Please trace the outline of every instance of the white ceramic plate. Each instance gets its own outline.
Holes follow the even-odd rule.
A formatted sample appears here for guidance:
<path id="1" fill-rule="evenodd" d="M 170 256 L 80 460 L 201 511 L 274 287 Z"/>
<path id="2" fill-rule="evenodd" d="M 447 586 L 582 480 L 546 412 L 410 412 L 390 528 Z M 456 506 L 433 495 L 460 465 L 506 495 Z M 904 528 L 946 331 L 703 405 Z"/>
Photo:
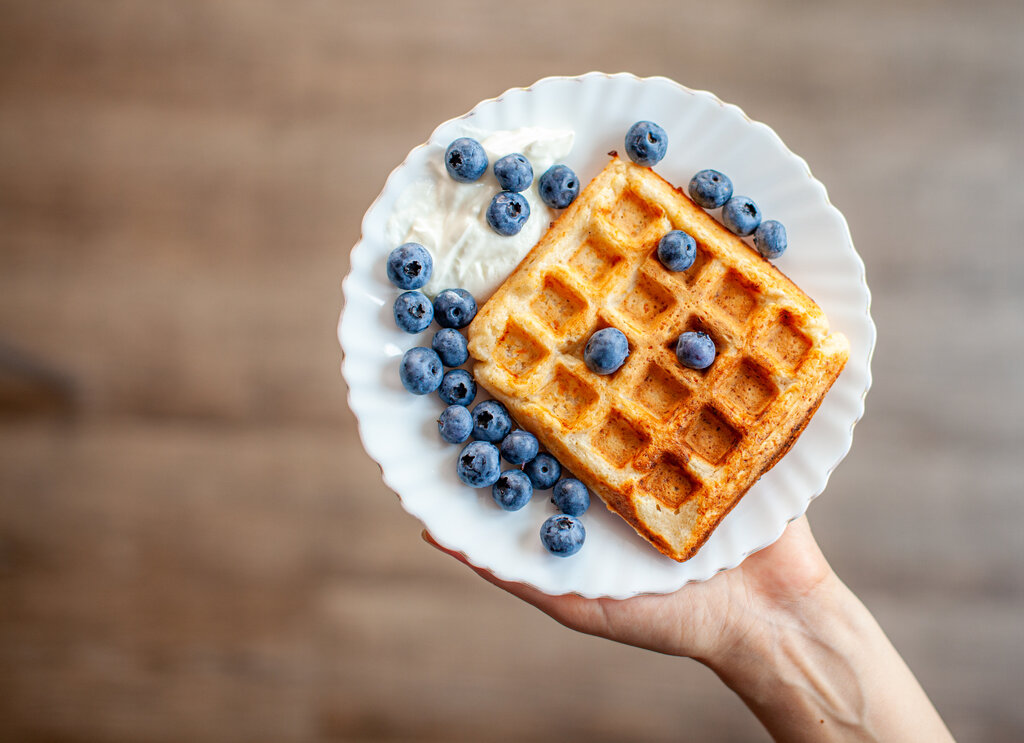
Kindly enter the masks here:
<path id="1" fill-rule="evenodd" d="M 846 222 L 801 158 L 791 152 L 771 129 L 709 93 L 690 90 L 668 79 L 592 73 L 578 77 L 551 77 L 480 103 L 467 115 L 443 123 L 391 173 L 384 188 L 363 219 L 361 240 L 352 250 L 350 272 L 343 284 L 345 304 L 339 327 L 343 371 L 365 449 L 380 466 L 385 483 L 398 494 L 405 509 L 421 521 L 437 541 L 502 578 L 526 583 L 552 594 L 573 592 L 589 597 L 669 592 L 739 564 L 746 556 L 776 541 L 789 521 L 803 514 L 851 446 L 853 429 L 863 412 L 875 335 L 863 262 L 854 249 Z M 460 483 L 454 471 L 460 446 L 448 445 L 437 435 L 436 417 L 444 407 L 435 395 L 416 397 L 404 391 L 397 374 L 402 352 L 415 345 L 428 345 L 433 329 L 414 337 L 395 328 L 391 308 L 398 291 L 389 283 L 383 266 L 392 246 L 385 237 L 387 220 L 402 189 L 424 175 L 427 160 L 467 130 L 497 131 L 532 126 L 575 129 L 576 140 L 566 162 L 586 184 L 607 162 L 609 149 L 623 150 L 623 137 L 630 125 L 641 118 L 661 123 L 669 137 L 668 155 L 655 169 L 672 183 L 684 184 L 700 169 L 711 167 L 730 175 L 738 192 L 756 199 L 766 216 L 786 224 L 790 249 L 775 263 L 824 308 L 833 326 L 851 340 L 850 360 L 798 443 L 738 504 L 694 558 L 681 564 L 665 558 L 597 500 L 583 518 L 588 537 L 582 551 L 568 560 L 547 555 L 539 540 L 539 525 L 555 511 L 547 491 L 539 492 L 523 510 L 507 514 L 492 502 L 489 489 L 473 490 Z"/>

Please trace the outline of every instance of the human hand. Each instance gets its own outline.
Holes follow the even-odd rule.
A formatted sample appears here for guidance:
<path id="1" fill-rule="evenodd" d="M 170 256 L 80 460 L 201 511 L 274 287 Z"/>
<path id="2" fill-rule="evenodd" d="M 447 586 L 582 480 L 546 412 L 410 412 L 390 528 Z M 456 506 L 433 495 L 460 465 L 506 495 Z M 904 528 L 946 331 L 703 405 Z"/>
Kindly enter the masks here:
<path id="1" fill-rule="evenodd" d="M 468 562 L 463 555 L 440 547 L 425 531 L 424 540 L 466 564 L 485 579 L 533 605 L 571 629 L 658 652 L 691 657 L 709 666 L 750 708 L 775 739 L 799 741 L 953 741 L 952 737 L 914 676 L 868 611 L 834 574 L 812 536 L 805 516 L 791 522 L 776 543 L 748 557 L 737 567 L 666 595 L 642 595 L 620 600 L 604 598 L 588 599 L 574 594 L 551 596 L 523 584 L 504 581 Z"/>
<path id="2" fill-rule="evenodd" d="M 533 605 L 571 629 L 662 653 L 692 657 L 713 666 L 750 639 L 751 633 L 762 633 L 777 621 L 785 621 L 779 613 L 793 611 L 808 594 L 828 586 L 834 575 L 814 541 L 805 516 L 789 524 L 782 536 L 772 545 L 750 556 L 738 567 L 718 574 L 706 582 L 689 584 L 674 593 L 659 595 L 642 595 L 620 600 L 607 598 L 588 599 L 575 594 L 552 596 L 524 584 L 501 580 L 486 570 L 473 566 L 459 553 L 441 547 L 424 531 L 424 540 L 466 564 L 488 581 Z"/>

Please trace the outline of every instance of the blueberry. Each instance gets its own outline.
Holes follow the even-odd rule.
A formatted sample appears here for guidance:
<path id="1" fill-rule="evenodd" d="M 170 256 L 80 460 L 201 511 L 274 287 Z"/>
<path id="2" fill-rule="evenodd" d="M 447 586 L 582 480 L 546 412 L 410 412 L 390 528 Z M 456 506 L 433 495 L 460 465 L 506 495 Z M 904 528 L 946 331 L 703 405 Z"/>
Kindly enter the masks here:
<path id="1" fill-rule="evenodd" d="M 438 390 L 439 398 L 448 405 L 457 405 L 468 406 L 476 396 L 476 384 L 469 372 L 461 369 L 454 369 L 446 372 L 443 377 Z"/>
<path id="2" fill-rule="evenodd" d="M 724 225 L 735 234 L 741 236 L 751 235 L 761 222 L 762 218 L 761 210 L 753 200 L 745 196 L 734 196 L 726 202 L 723 208 L 721 217 Z"/>
<path id="3" fill-rule="evenodd" d="M 567 165 L 557 164 L 548 169 L 540 178 L 538 184 L 538 192 L 541 199 L 548 207 L 555 209 L 563 209 L 569 206 L 579 193 L 580 188 L 578 179 L 573 171 Z"/>
<path id="4" fill-rule="evenodd" d="M 706 209 L 713 209 L 721 207 L 733 196 L 733 186 L 731 180 L 726 176 L 718 171 L 711 169 L 705 169 L 694 175 L 689 184 L 689 193 L 694 202 Z"/>
<path id="5" fill-rule="evenodd" d="M 466 337 L 455 328 L 443 328 L 434 335 L 431 346 L 435 352 L 437 352 L 446 367 L 459 367 L 468 360 L 468 349 Z"/>
<path id="6" fill-rule="evenodd" d="M 588 489 L 580 480 L 573 478 L 565 478 L 558 481 L 554 486 L 552 500 L 560 511 L 571 516 L 579 516 L 586 512 L 590 504 L 590 497 Z"/>
<path id="7" fill-rule="evenodd" d="M 470 436 L 473 426 L 471 412 L 463 405 L 451 405 L 442 412 L 437 421 L 440 435 L 445 441 L 453 444 L 465 442 Z"/>
<path id="8" fill-rule="evenodd" d="M 460 288 L 442 290 L 435 298 L 433 306 L 434 314 L 439 325 L 445 328 L 461 328 L 467 326 L 475 317 L 477 310 L 477 304 L 469 292 Z"/>
<path id="9" fill-rule="evenodd" d="M 498 479 L 500 472 L 500 460 L 498 449 L 492 443 L 481 441 L 473 441 L 465 446 L 460 453 L 457 465 L 457 474 L 461 481 L 472 487 L 480 488 L 492 486 Z"/>
<path id="10" fill-rule="evenodd" d="M 625 149 L 631 160 L 639 165 L 646 166 L 653 166 L 663 159 L 667 150 L 668 140 L 666 132 L 658 125 L 649 121 L 639 121 L 632 125 L 625 136 Z"/>
<path id="11" fill-rule="evenodd" d="M 505 460 L 512 464 L 521 465 L 535 458 L 539 451 L 539 443 L 534 435 L 524 430 L 517 430 L 508 434 L 501 442 L 499 446 L 500 451 Z"/>
<path id="12" fill-rule="evenodd" d="M 588 368 L 596 374 L 605 375 L 613 373 L 621 367 L 629 353 L 628 342 L 625 335 L 618 329 L 609 327 L 599 330 L 592 335 L 585 346 L 583 358 Z"/>
<path id="13" fill-rule="evenodd" d="M 405 352 L 400 365 L 400 376 L 403 386 L 410 392 L 417 395 L 426 395 L 436 390 L 441 383 L 443 367 L 439 358 L 433 350 L 423 347 L 415 347 Z"/>
<path id="14" fill-rule="evenodd" d="M 549 454 L 541 453 L 525 464 L 523 470 L 530 479 L 535 489 L 542 490 L 550 489 L 560 477 L 561 471 L 561 464 Z"/>
<path id="15" fill-rule="evenodd" d="M 707 368 L 714 362 L 716 355 L 715 344 L 708 334 L 698 331 L 689 331 L 681 334 L 676 344 L 676 354 L 679 361 L 683 366 L 693 369 L 700 370 Z"/>
<path id="16" fill-rule="evenodd" d="M 502 472 L 492 487 L 492 496 L 495 502 L 505 511 L 517 511 L 524 507 L 532 497 L 533 487 L 529 479 L 521 470 L 511 469 Z"/>
<path id="17" fill-rule="evenodd" d="M 391 282 L 400 289 L 407 290 L 417 289 L 425 285 L 431 277 L 433 265 L 430 253 L 419 243 L 410 242 L 399 246 L 390 253 L 387 263 L 387 274 Z"/>
<path id="18" fill-rule="evenodd" d="M 486 215 L 487 222 L 496 233 L 505 236 L 511 236 L 519 233 L 529 217 L 530 209 L 528 201 L 521 194 L 510 191 L 502 191 L 494 196 L 487 210 Z"/>
<path id="19" fill-rule="evenodd" d="M 569 557 L 579 552 L 585 540 L 586 534 L 582 522 L 574 516 L 563 514 L 559 514 L 550 517 L 541 525 L 540 538 L 545 548 L 553 555 L 560 557 Z"/>
<path id="20" fill-rule="evenodd" d="M 758 252 L 766 259 L 773 260 L 781 256 L 787 248 L 787 234 L 784 225 L 775 220 L 766 220 L 755 230 L 753 241 Z"/>
<path id="21" fill-rule="evenodd" d="M 526 189 L 533 183 L 533 169 L 527 158 L 521 154 L 513 153 L 505 156 L 496 161 L 493 167 L 493 171 L 502 189 L 506 191 L 520 192 Z"/>
<path id="22" fill-rule="evenodd" d="M 475 406 L 472 412 L 474 421 L 473 437 L 478 440 L 493 442 L 499 442 L 508 435 L 512 425 L 511 417 L 503 404 L 494 400 L 486 400 Z"/>
<path id="23" fill-rule="evenodd" d="M 435 313 L 429 299 L 419 291 L 407 291 L 399 295 L 394 304 L 393 311 L 395 322 L 398 327 L 408 333 L 417 333 L 426 329 L 432 321 Z"/>
<path id="24" fill-rule="evenodd" d="M 445 165 L 450 176 L 458 182 L 474 182 L 486 171 L 488 162 L 485 150 L 477 140 L 471 138 L 463 137 L 455 140 L 448 146 L 445 156 Z"/>
<path id="25" fill-rule="evenodd" d="M 692 266 L 696 257 L 696 243 L 693 237 L 681 230 L 672 230 L 665 234 L 659 242 L 657 252 L 659 260 L 667 270 L 677 272 L 686 270 Z"/>

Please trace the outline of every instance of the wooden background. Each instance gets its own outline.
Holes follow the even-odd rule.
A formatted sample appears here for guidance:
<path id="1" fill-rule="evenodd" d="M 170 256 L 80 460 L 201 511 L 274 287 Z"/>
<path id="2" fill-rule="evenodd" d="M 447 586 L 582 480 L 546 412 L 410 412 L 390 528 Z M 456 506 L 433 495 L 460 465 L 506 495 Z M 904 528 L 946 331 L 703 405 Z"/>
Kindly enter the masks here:
<path id="1" fill-rule="evenodd" d="M 866 262 L 879 334 L 873 389 L 851 453 L 809 515 L 833 566 L 877 614 L 960 740 L 1024 740 L 1024 498 L 1022 492 L 1024 317 L 1024 12 L 1019 1 L 822 3 L 524 2 L 345 3 L 232 0 L 163 3 L 4 1 L 0 3 L 0 739 L 18 741 L 587 741 L 765 740 L 758 724 L 710 672 L 697 665 L 573 634 L 427 547 L 360 447 L 339 376 L 335 328 L 348 249 L 358 239 L 360 218 L 390 171 L 436 124 L 511 86 L 594 69 L 664 75 L 712 91 L 772 126 L 828 186 Z"/>

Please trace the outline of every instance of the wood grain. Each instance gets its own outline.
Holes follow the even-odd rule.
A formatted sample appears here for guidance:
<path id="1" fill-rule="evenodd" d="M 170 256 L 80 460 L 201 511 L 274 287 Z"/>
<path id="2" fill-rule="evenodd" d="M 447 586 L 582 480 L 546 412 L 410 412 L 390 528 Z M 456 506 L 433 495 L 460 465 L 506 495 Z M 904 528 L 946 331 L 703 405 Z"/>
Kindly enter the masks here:
<path id="1" fill-rule="evenodd" d="M 335 328 L 349 247 L 358 239 L 360 218 L 389 172 L 436 124 L 513 85 L 593 69 L 667 75 L 693 87 L 710 89 L 772 126 L 809 164 L 847 218 L 868 270 L 879 337 L 868 409 L 851 453 L 810 513 L 815 532 L 838 572 L 874 610 L 961 740 L 1014 741 L 1023 738 L 1024 586 L 1020 452 L 1024 441 L 1023 211 L 1024 26 L 1018 2 L 701 5 L 697 14 L 668 2 L 521 4 L 518 14 L 477 3 L 183 2 L 167 4 L 0 1 L 0 516 L 0 739 L 33 741 L 474 740 L 766 740 L 757 723 L 711 673 L 699 666 L 572 634 L 428 548 L 359 445 L 339 374 Z"/>

